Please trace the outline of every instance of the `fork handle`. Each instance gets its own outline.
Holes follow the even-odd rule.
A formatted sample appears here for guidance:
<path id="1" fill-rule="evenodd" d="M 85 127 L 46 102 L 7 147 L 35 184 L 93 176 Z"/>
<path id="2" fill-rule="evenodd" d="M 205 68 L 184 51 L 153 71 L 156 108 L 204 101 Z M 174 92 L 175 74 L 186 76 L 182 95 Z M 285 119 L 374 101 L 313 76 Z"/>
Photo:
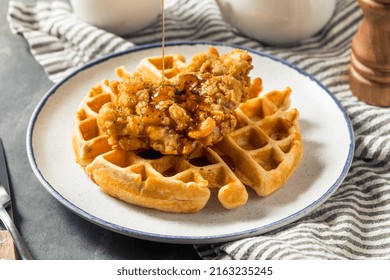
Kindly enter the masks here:
<path id="1" fill-rule="evenodd" d="M 5 226 L 12 236 L 15 245 L 18 251 L 19 256 L 24 260 L 30 260 L 33 258 L 32 257 L 23 239 L 19 233 L 15 225 L 7 212 L 4 207 L 0 206 L 0 217 Z"/>
<path id="2" fill-rule="evenodd" d="M 15 248 L 12 237 L 8 230 L 3 230 L 1 231 L 0 232 L 0 260 L 16 260 L 17 257 L 16 254 Z"/>

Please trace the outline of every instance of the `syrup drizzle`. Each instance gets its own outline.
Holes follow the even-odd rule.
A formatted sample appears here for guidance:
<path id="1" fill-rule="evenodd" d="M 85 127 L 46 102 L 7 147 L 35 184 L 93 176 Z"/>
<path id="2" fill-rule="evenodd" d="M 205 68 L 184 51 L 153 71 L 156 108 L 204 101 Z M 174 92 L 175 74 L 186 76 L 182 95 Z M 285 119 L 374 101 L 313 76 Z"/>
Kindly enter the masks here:
<path id="1" fill-rule="evenodd" d="M 162 6 L 161 4 L 162 14 L 162 85 L 164 85 L 165 79 L 165 22 L 164 5 L 165 0 L 162 0 Z"/>

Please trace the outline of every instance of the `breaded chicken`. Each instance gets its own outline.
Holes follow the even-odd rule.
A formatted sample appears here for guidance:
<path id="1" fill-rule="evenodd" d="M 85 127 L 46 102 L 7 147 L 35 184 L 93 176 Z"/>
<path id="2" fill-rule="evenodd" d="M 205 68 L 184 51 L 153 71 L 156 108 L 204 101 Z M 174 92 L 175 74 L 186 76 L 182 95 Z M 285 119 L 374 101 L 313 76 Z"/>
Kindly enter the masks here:
<path id="1" fill-rule="evenodd" d="M 153 80 L 138 72 L 134 72 L 126 79 L 120 82 L 111 82 L 112 91 L 118 94 L 115 100 L 106 104 L 100 109 L 97 120 L 99 128 L 109 136 L 109 143 L 116 148 L 127 150 L 153 149 L 163 154 L 182 155 L 189 155 L 198 148 L 206 147 L 218 142 L 226 135 L 233 130 L 237 122 L 232 112 L 242 102 L 248 99 L 251 80 L 248 74 L 252 68 L 252 59 L 248 52 L 237 49 L 232 51 L 228 54 L 220 55 L 215 48 L 210 48 L 209 52 L 201 53 L 193 57 L 192 62 L 180 69 L 177 75 L 162 84 L 162 80 Z"/>

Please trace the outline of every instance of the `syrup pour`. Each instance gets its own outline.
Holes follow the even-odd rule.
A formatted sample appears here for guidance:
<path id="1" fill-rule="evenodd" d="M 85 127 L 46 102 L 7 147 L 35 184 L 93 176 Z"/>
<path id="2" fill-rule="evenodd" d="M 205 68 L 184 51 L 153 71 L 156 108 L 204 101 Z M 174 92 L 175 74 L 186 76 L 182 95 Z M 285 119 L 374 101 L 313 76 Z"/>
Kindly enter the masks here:
<path id="1" fill-rule="evenodd" d="M 165 0 L 162 0 L 162 6 L 161 4 L 162 14 L 162 85 L 164 85 L 165 79 L 165 22 L 164 5 Z"/>

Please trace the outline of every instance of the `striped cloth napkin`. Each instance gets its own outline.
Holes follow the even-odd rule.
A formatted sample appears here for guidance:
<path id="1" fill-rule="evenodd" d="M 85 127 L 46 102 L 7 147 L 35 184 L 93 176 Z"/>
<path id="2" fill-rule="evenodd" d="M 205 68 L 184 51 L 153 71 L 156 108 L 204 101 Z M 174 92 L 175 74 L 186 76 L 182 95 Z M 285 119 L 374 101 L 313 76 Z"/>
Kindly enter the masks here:
<path id="1" fill-rule="evenodd" d="M 343 183 L 331 198 L 309 215 L 283 228 L 258 236 L 221 244 L 199 245 L 195 247 L 201 257 L 207 259 L 390 259 L 390 109 L 366 105 L 353 96 L 349 89 L 348 80 L 351 41 L 363 16 L 356 0 L 338 0 L 334 16 L 322 31 L 296 46 L 287 48 L 268 46 L 241 35 L 238 31 L 223 21 L 215 0 L 167 0 L 166 17 L 166 41 L 213 41 L 234 44 L 258 50 L 283 59 L 303 69 L 323 83 L 335 95 L 347 112 L 353 124 L 355 136 L 355 152 L 352 166 Z M 161 42 L 161 19 L 157 19 L 152 25 L 141 32 L 127 37 L 119 37 L 88 25 L 78 20 L 67 2 L 55 1 L 30 4 L 10 0 L 8 18 L 12 32 L 22 35 L 29 45 L 31 53 L 42 66 L 52 81 L 56 83 L 76 68 L 90 60 L 106 54 L 126 49 L 136 45 Z"/>

